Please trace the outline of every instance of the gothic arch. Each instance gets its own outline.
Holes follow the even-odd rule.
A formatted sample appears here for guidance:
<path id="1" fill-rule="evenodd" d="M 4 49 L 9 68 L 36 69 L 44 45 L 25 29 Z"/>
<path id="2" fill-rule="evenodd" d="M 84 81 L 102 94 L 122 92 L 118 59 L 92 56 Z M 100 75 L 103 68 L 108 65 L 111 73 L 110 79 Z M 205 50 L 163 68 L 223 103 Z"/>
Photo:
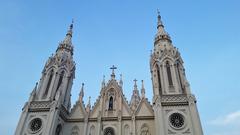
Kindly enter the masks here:
<path id="1" fill-rule="evenodd" d="M 171 68 L 172 70 L 171 65 L 172 67 L 172 63 L 167 60 L 165 63 L 166 70 L 167 74 L 168 82 L 169 86 L 173 86 L 173 75 L 172 77 L 173 74 Z"/>
<path id="2" fill-rule="evenodd" d="M 60 124 L 58 124 L 55 131 L 55 135 L 62 135 L 62 125 Z"/>
<path id="3" fill-rule="evenodd" d="M 79 126 L 74 126 L 71 131 L 71 135 L 79 135 L 80 131 L 78 127 Z"/>
<path id="4" fill-rule="evenodd" d="M 125 135 L 130 135 L 130 128 L 128 124 L 127 123 L 124 127 L 124 132 L 123 130 L 124 134 Z"/>
<path id="5" fill-rule="evenodd" d="M 106 95 L 105 100 L 106 110 L 114 110 L 115 106 L 116 94 L 116 90 L 114 88 L 110 88 L 110 89 L 106 91 Z"/>
<path id="6" fill-rule="evenodd" d="M 47 74 L 46 78 L 47 78 L 46 82 L 47 84 L 44 90 L 44 92 L 42 96 L 44 98 L 46 98 L 48 94 L 50 88 L 53 81 L 54 75 L 55 75 L 55 71 L 53 67 L 51 70 L 47 72 Z"/>
<path id="7" fill-rule="evenodd" d="M 182 92 L 184 92 L 183 79 L 183 73 L 184 75 L 183 68 L 182 64 L 178 59 L 175 64 L 176 66 L 176 71 L 177 77 L 179 81 L 180 89 L 181 87 Z"/>
<path id="8" fill-rule="evenodd" d="M 156 63 L 155 67 L 157 79 L 159 91 L 159 95 L 160 94 L 162 93 L 162 89 L 161 78 L 162 80 L 161 75 L 160 66 L 157 64 Z"/>
<path id="9" fill-rule="evenodd" d="M 89 135 L 95 135 L 95 127 L 96 126 L 92 125 L 89 132 Z"/>
<path id="10" fill-rule="evenodd" d="M 150 133 L 148 125 L 145 123 L 141 126 L 140 133 L 140 135 L 151 135 L 151 133 Z"/>

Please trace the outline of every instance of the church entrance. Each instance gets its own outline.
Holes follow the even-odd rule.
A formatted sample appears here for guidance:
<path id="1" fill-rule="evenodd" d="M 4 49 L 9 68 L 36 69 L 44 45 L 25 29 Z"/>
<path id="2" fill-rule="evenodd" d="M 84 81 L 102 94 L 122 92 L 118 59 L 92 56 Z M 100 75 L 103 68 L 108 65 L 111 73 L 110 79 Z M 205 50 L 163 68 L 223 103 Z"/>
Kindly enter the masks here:
<path id="1" fill-rule="evenodd" d="M 109 127 L 104 130 L 104 135 L 115 135 L 114 130 L 113 128 Z"/>

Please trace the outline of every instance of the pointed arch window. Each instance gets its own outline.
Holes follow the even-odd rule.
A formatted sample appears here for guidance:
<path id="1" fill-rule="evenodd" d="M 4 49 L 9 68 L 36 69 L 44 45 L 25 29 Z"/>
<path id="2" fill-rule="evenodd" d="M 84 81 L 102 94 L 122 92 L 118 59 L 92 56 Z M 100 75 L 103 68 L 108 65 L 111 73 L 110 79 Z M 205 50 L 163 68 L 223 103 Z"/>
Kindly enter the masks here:
<path id="1" fill-rule="evenodd" d="M 173 86 L 173 84 L 171 72 L 171 68 L 169 62 L 167 60 L 166 65 L 166 67 L 168 80 L 169 86 Z"/>
<path id="2" fill-rule="evenodd" d="M 113 110 L 113 99 L 112 95 L 109 99 L 109 106 L 108 110 Z"/>
<path id="3" fill-rule="evenodd" d="M 59 124 L 56 129 L 55 134 L 56 135 L 60 135 L 62 130 L 62 128 L 61 124 Z"/>
<path id="4" fill-rule="evenodd" d="M 64 71 L 62 71 L 60 75 L 59 80 L 57 86 L 57 90 L 58 90 L 62 82 L 64 75 Z"/>
<path id="5" fill-rule="evenodd" d="M 130 135 L 130 130 L 128 129 L 130 129 L 128 125 L 125 125 L 124 128 L 124 135 Z"/>
<path id="6" fill-rule="evenodd" d="M 76 126 L 75 125 L 72 129 L 72 131 L 71 135 L 79 135 L 79 128 Z"/>
<path id="7" fill-rule="evenodd" d="M 89 135 L 95 135 L 95 127 L 92 125 L 90 129 L 90 131 Z"/>
<path id="8" fill-rule="evenodd" d="M 177 64 L 177 71 L 178 75 L 181 88 L 183 88 L 182 83 L 181 72 L 179 62 Z"/>
<path id="9" fill-rule="evenodd" d="M 157 75 L 159 88 L 159 94 L 161 94 L 161 88 L 162 90 L 161 81 L 160 70 L 158 65 L 156 65 Z"/>
<path id="10" fill-rule="evenodd" d="M 49 78 L 47 84 L 44 94 L 44 97 L 47 96 L 51 83 L 53 78 L 54 72 L 53 68 L 50 72 Z"/>

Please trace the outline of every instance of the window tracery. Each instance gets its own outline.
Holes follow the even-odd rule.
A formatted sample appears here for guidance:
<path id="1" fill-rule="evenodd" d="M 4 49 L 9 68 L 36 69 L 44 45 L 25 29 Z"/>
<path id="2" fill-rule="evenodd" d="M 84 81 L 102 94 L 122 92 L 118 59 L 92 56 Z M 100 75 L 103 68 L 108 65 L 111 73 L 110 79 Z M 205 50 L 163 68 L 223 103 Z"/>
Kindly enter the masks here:
<path id="1" fill-rule="evenodd" d="M 173 86 L 172 76 L 171 72 L 171 68 L 169 62 L 167 60 L 166 65 L 166 67 L 168 79 L 169 86 Z"/>
<path id="2" fill-rule="evenodd" d="M 104 135 L 116 135 L 114 133 L 114 129 L 110 127 L 106 128 L 104 131 Z"/>
<path id="3" fill-rule="evenodd" d="M 46 97 L 47 95 L 52 81 L 54 73 L 54 70 L 52 69 L 49 74 L 49 77 L 45 91 L 43 96 Z"/>

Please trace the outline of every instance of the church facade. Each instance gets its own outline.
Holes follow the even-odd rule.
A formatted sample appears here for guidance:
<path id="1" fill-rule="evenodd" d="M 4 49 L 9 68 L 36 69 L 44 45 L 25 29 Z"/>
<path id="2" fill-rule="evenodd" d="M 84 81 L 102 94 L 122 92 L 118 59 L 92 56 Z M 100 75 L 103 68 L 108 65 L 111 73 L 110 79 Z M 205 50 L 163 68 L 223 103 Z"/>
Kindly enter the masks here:
<path id="1" fill-rule="evenodd" d="M 64 40 L 60 42 L 55 54 L 48 59 L 44 67 L 40 81 L 35 87 L 31 93 L 29 99 L 24 106 L 14 135 L 203 135 L 202 129 L 194 95 L 191 93 L 189 85 L 185 75 L 185 71 L 182 58 L 177 48 L 173 46 L 170 36 L 165 30 L 160 15 L 158 15 L 157 32 L 154 43 L 154 48 L 150 60 L 150 68 L 153 92 L 152 102 L 151 104 L 145 96 L 145 90 L 143 81 L 140 89 L 138 87 L 135 80 L 131 101 L 127 101 L 123 93 L 122 85 L 123 85 L 122 79 L 116 81 L 114 69 L 117 67 L 112 67 L 111 79 L 107 81 L 103 80 L 100 91 L 100 95 L 92 107 L 89 101 L 86 105 L 83 103 L 84 91 L 84 84 L 82 84 L 78 100 L 71 109 L 71 89 L 75 75 L 75 63 L 73 59 L 73 51 L 72 36 L 73 24 L 71 24 Z"/>

